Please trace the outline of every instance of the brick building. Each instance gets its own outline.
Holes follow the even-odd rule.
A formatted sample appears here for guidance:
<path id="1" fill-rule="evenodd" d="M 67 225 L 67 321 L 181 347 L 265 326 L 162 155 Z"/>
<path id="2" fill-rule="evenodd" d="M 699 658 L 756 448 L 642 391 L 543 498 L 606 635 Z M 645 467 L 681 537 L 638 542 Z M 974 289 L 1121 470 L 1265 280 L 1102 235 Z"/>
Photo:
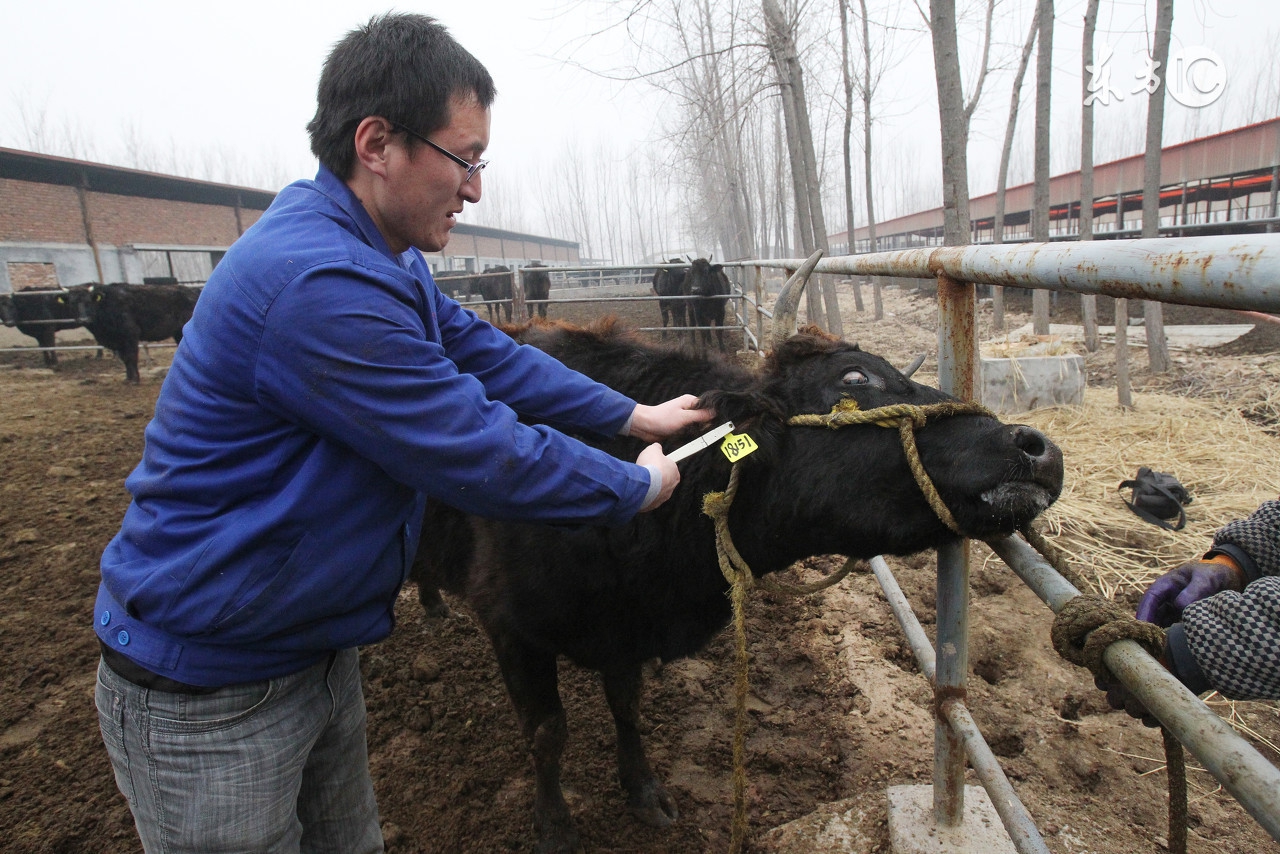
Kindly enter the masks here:
<path id="1" fill-rule="evenodd" d="M 164 175 L 10 149 L 0 148 L 0 294 L 29 289 L 115 281 L 138 283 L 175 280 L 186 283 L 203 283 L 229 246 L 262 215 L 275 196 L 271 192 Z M 493 264 L 523 265 L 535 259 L 554 266 L 579 263 L 578 243 L 465 224 L 457 224 L 445 252 L 426 255 L 433 269 L 478 270 Z"/>

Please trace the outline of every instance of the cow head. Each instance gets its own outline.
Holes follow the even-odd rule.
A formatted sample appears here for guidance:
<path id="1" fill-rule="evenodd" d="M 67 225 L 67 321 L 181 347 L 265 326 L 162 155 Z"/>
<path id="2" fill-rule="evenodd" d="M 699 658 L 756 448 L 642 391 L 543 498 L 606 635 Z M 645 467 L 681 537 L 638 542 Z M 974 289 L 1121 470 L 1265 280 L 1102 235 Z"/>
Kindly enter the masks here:
<path id="1" fill-rule="evenodd" d="M 933 510 L 913 477 L 898 429 L 892 425 L 861 424 L 836 428 L 793 425 L 793 416 L 830 413 L 836 406 L 867 411 L 893 405 L 924 407 L 955 401 L 947 394 L 914 381 L 881 358 L 810 326 L 787 336 L 806 271 L 801 271 L 788 283 L 775 308 L 775 324 L 783 327 L 759 375 L 749 388 L 707 393 L 703 401 L 752 436 L 760 450 L 743 459 L 741 491 L 768 497 L 760 519 L 733 526 L 746 534 L 739 547 L 760 554 L 765 565 L 824 551 L 868 558 L 867 544 L 876 543 L 875 552 L 905 554 L 933 547 L 955 536 Z M 1058 497 L 1064 480 L 1061 449 L 1040 432 L 1028 426 L 1004 424 L 988 413 L 965 413 L 929 419 L 913 433 L 920 461 L 942 500 L 965 535 L 981 539 L 1011 533 L 1038 515 Z M 804 535 L 784 543 L 752 538 L 752 531 L 791 529 Z"/>
<path id="2" fill-rule="evenodd" d="M 0 323 L 7 327 L 12 327 L 16 325 L 16 313 L 14 307 L 13 297 L 8 294 L 0 295 Z"/>
<path id="3" fill-rule="evenodd" d="M 727 277 L 721 264 L 712 264 L 708 258 L 697 258 L 692 261 L 687 273 L 687 289 L 691 296 L 707 297 L 727 294 L 729 290 Z"/>

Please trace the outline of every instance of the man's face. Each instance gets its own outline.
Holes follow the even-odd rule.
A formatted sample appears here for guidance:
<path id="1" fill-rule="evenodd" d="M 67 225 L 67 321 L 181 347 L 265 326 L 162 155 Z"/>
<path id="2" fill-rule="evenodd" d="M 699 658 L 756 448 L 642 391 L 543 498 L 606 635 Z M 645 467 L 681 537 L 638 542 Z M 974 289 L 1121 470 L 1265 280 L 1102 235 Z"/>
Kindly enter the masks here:
<path id="1" fill-rule="evenodd" d="M 392 251 L 399 253 L 411 246 L 427 252 L 439 251 L 447 244 L 456 214 L 462 211 L 465 202 L 477 203 L 481 196 L 482 171 L 478 171 L 468 183 L 465 169 L 446 155 L 400 132 L 389 146 L 386 181 L 378 205 L 378 224 Z M 490 112 L 471 99 L 456 98 L 451 101 L 450 120 L 447 126 L 425 135 L 432 142 L 470 162 L 475 162 L 487 148 L 490 129 Z"/>

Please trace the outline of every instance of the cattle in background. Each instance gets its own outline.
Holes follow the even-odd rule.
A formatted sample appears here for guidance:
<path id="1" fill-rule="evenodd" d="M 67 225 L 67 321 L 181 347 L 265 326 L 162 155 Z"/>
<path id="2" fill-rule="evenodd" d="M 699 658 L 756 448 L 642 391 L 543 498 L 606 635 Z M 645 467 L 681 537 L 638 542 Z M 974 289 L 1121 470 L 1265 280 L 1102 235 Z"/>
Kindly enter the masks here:
<path id="1" fill-rule="evenodd" d="M 127 380 L 132 383 L 141 382 L 138 367 L 138 348 L 140 342 L 160 341 L 170 338 L 180 344 L 182 336 L 182 327 L 190 319 L 201 288 L 178 285 L 136 285 L 113 283 L 91 285 L 77 296 L 77 302 L 83 306 L 82 312 L 88 319 L 85 324 L 100 345 L 115 352 L 125 364 Z"/>
<path id="2" fill-rule="evenodd" d="M 522 270 L 522 281 L 525 293 L 525 299 L 536 304 L 534 308 L 529 309 L 529 316 L 532 317 L 535 309 L 538 316 L 546 319 L 550 295 L 550 274 L 545 270 L 534 269 L 545 267 L 541 262 L 533 261 L 530 265 Z"/>
<path id="3" fill-rule="evenodd" d="M 444 293 L 450 297 L 461 302 L 478 293 L 476 288 L 477 280 L 474 275 L 465 271 L 442 271 L 432 275 L 438 288 Z"/>
<path id="4" fill-rule="evenodd" d="M 694 330 L 694 350 L 700 352 L 710 346 L 712 326 L 715 330 L 718 350 L 724 351 L 723 330 L 726 304 L 731 288 L 730 283 L 722 265 L 711 263 L 709 259 L 699 258 L 691 262 L 685 285 L 691 298 L 689 311 L 690 325 L 701 328 Z"/>
<path id="5" fill-rule="evenodd" d="M 504 314 L 507 322 L 511 322 L 513 311 L 513 274 L 510 268 L 504 265 L 485 266 L 482 276 L 476 276 L 478 290 L 488 308 L 490 323 L 498 323 L 500 309 Z"/>
<path id="6" fill-rule="evenodd" d="M 682 298 L 689 296 L 687 284 L 687 267 L 660 267 L 654 274 L 652 286 L 654 292 L 659 298 L 658 303 L 662 321 L 664 341 L 668 335 L 666 330 L 669 325 L 677 328 L 686 326 L 687 310 L 687 300 Z M 681 263 L 680 258 L 671 258 L 667 262 L 673 264 Z"/>
<path id="7" fill-rule="evenodd" d="M 682 481 L 669 501 L 621 526 L 550 526 L 483 519 L 434 501 L 428 503 L 424 536 L 412 570 L 423 606 L 434 616 L 449 613 L 439 589 L 463 598 L 490 637 L 536 771 L 535 820 L 542 851 L 574 851 L 579 841 L 558 780 L 568 727 L 556 684 L 558 655 L 599 673 L 616 728 L 619 777 L 631 812 L 644 823 L 664 827 L 678 817 L 677 807 L 646 760 L 640 732 L 641 664 L 656 657 L 666 661 L 694 654 L 728 623 L 732 608 L 717 556 L 713 523 L 702 512 L 703 496 L 726 488 L 731 466 L 723 454 L 711 449 L 680 462 Z M 535 321 L 515 331 L 517 338 L 643 403 L 656 404 L 682 393 L 694 393 L 759 447 L 743 459 L 728 525 L 738 551 L 757 576 L 781 570 L 810 555 L 840 554 L 855 558 L 911 553 L 956 541 L 956 536 L 939 520 L 914 479 L 896 430 L 868 424 L 838 429 L 788 426 L 791 415 L 829 412 L 843 399 L 852 398 L 864 410 L 898 403 L 931 404 L 952 398 L 908 379 L 887 362 L 811 327 L 792 337 L 801 283 L 814 264 L 808 262 L 778 297 L 773 351 L 760 369 L 747 369 L 716 354 L 698 356 L 642 344 L 607 320 L 589 330 Z M 929 419 L 915 435 L 920 459 L 946 505 L 966 535 L 983 538 L 1011 533 L 1052 504 L 1063 486 L 1061 451 L 1039 431 L 975 413 Z M 645 443 L 634 438 L 614 438 L 598 445 L 621 459 L 634 460 Z M 671 438 L 669 448 L 693 438 L 688 434 Z"/>
<path id="8" fill-rule="evenodd" d="M 76 292 L 83 290 L 82 285 L 68 289 L 18 291 L 13 294 L 0 296 L 0 320 L 5 326 L 16 327 L 23 334 L 35 339 L 40 348 L 51 348 L 56 345 L 56 331 L 76 328 L 85 325 L 85 317 L 75 296 Z M 50 367 L 57 365 L 57 354 L 51 349 L 44 349 L 42 353 L 44 364 Z"/>

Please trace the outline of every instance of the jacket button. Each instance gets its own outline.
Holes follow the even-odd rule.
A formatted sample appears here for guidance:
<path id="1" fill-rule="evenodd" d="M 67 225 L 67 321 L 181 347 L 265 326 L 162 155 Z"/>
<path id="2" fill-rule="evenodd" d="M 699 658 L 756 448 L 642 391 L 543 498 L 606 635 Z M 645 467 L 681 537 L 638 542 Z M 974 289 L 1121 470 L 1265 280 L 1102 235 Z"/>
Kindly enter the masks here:
<path id="1" fill-rule="evenodd" d="M 125 630 L 121 630 L 117 636 L 118 643 L 122 646 L 124 646 L 128 644 L 130 640 L 129 633 Z"/>
<path id="2" fill-rule="evenodd" d="M 108 625 L 111 619 L 111 615 L 110 611 L 104 611 L 101 616 L 100 620 L 100 624 L 104 627 Z"/>

